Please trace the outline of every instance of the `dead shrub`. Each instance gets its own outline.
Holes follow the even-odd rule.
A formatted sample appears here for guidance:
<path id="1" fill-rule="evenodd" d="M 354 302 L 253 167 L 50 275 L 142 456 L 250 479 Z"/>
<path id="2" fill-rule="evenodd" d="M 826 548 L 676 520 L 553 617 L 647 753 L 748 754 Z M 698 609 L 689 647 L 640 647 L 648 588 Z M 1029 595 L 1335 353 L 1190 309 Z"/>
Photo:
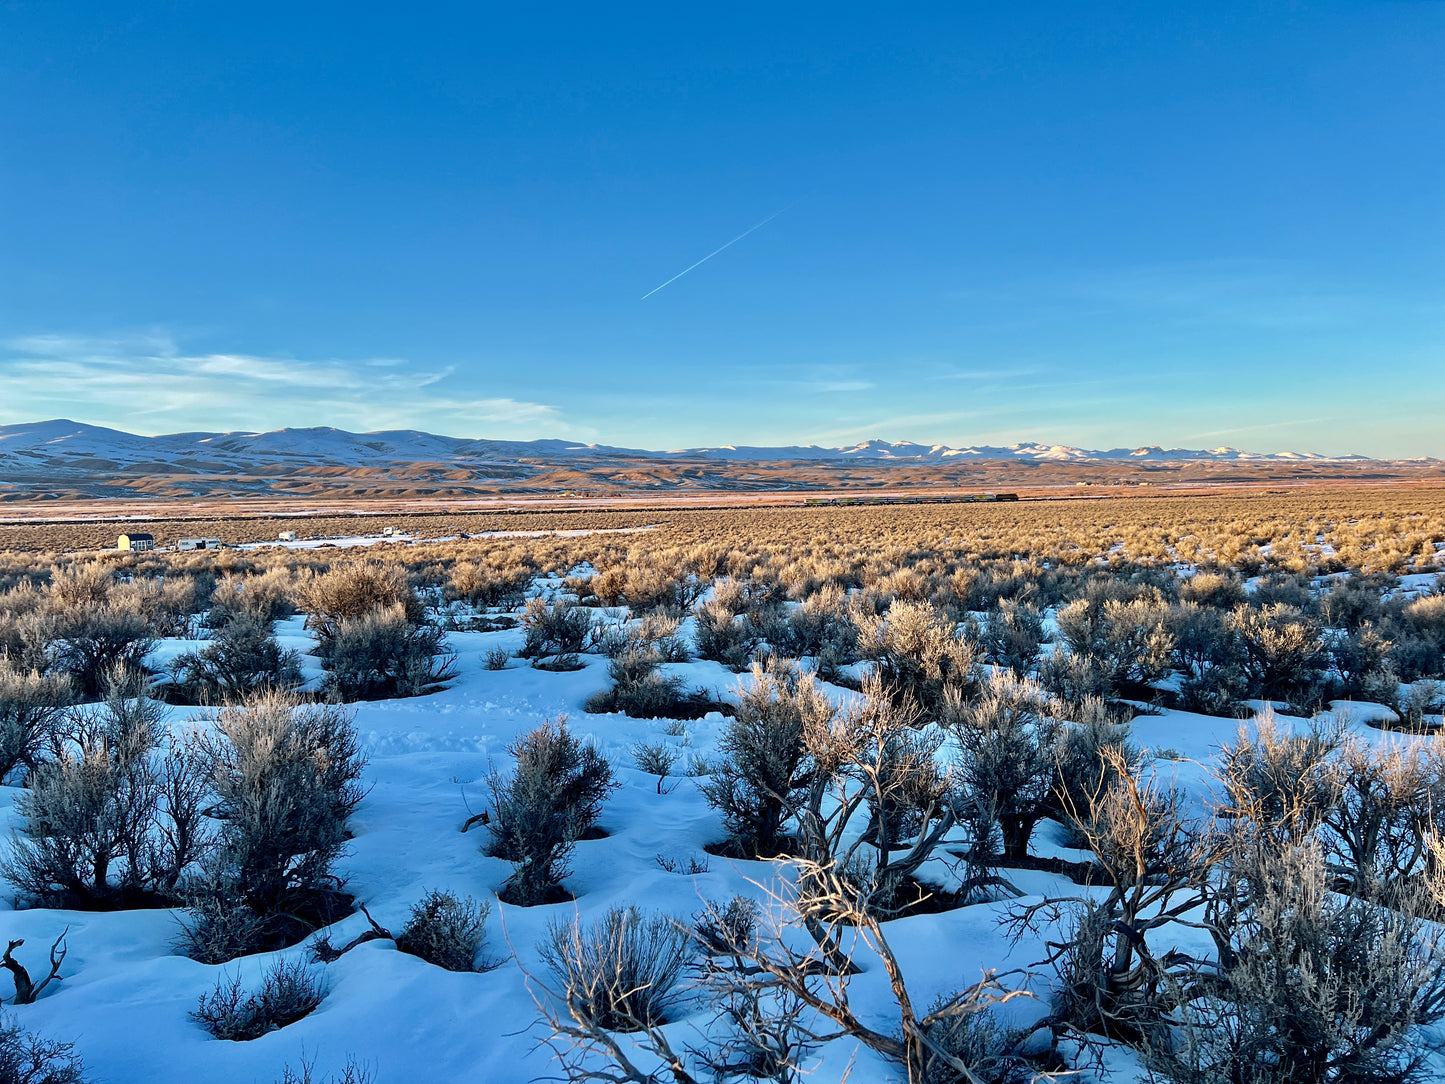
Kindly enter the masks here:
<path id="1" fill-rule="evenodd" d="M 797 812 L 799 850 L 811 869 L 836 870 L 839 883 L 852 892 L 851 904 L 871 915 L 892 916 L 920 904 L 929 894 L 912 877 L 931 856 L 955 822 L 954 797 L 955 781 L 937 760 L 945 736 L 937 728 L 917 729 L 918 715 L 912 704 L 896 705 L 882 690 L 880 679 L 873 675 L 864 683 L 864 697 L 833 713 L 809 711 L 803 719 L 802 742 L 809 767 L 805 790 Z M 963 895 L 975 886 L 965 885 Z"/>
<path id="2" fill-rule="evenodd" d="M 1057 1033 L 1106 1035 L 1135 1043 L 1148 1042 L 1164 1029 L 1165 1016 L 1172 1007 L 1182 963 L 1167 941 L 1167 932 L 1207 900 L 1207 874 L 1217 857 L 1208 828 L 1185 817 L 1183 796 L 1130 765 L 1119 749 L 1105 749 L 1098 786 L 1083 807 L 1071 806 L 1066 812 L 1074 831 L 1093 855 L 1107 893 L 1019 905 L 1008 915 L 1016 937 L 1027 931 L 1040 932 L 1040 920 L 1065 923 L 1063 936 L 1048 939 L 1044 962 L 1053 967 L 1056 976 L 1050 1024 Z"/>
<path id="3" fill-rule="evenodd" d="M 358 1062 L 354 1057 L 348 1057 L 339 1075 L 330 1076 L 323 1079 L 315 1076 L 315 1058 L 308 1060 L 303 1056 L 299 1069 L 294 1069 L 288 1064 L 284 1067 L 283 1077 L 276 1084 L 373 1084 L 375 1077 L 372 1071 Z"/>

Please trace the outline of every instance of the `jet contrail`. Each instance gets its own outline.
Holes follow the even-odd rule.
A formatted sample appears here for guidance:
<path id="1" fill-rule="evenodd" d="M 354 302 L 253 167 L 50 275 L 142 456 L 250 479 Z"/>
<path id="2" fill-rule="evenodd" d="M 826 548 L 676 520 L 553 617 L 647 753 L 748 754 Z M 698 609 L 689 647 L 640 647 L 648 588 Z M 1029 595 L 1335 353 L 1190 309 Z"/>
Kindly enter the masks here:
<path id="1" fill-rule="evenodd" d="M 785 207 L 762 220 L 653 289 L 644 294 L 640 300 L 644 300 L 667 286 L 763 226 L 780 215 L 788 207 Z"/>

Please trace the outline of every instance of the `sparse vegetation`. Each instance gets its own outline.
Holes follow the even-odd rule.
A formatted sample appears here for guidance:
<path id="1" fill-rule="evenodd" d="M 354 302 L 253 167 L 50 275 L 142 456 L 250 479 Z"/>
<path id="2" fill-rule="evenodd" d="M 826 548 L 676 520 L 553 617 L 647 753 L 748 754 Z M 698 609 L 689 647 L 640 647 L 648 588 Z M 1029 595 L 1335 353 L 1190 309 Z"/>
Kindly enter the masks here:
<path id="1" fill-rule="evenodd" d="M 645 840 L 639 884 L 699 890 L 738 871 L 695 852 L 789 862 L 786 882 L 763 870 L 756 899 L 712 908 L 693 928 L 622 905 L 551 922 L 536 992 L 563 1076 L 580 1082 L 645 1053 L 615 1077 L 689 1084 L 726 1075 L 795 1081 L 833 1035 L 857 1040 L 917 1084 L 1032 1080 L 1092 1046 L 1130 1044 L 1158 1077 L 1183 1082 L 1417 1081 L 1435 1069 L 1423 1029 L 1445 1017 L 1439 943 L 1445 760 L 1431 742 L 1445 704 L 1445 580 L 1445 508 L 1426 490 L 1385 499 L 1376 494 L 1063 502 L 998 508 L 770 509 L 500 517 L 485 524 L 649 525 L 637 534 L 464 538 L 357 553 L 320 549 L 181 554 L 0 556 L 0 770 L 20 790 L 5 870 L 23 905 L 94 909 L 181 905 L 183 951 L 212 964 L 296 944 L 351 913 L 340 863 L 364 789 L 361 739 L 341 701 L 417 696 L 447 683 L 460 666 L 445 643 L 467 644 L 466 705 L 485 719 L 491 690 L 512 683 L 578 698 L 607 681 L 587 709 L 661 721 L 595 718 L 598 748 L 556 723 L 528 719 L 488 778 L 487 849 L 514 867 L 498 892 L 507 905 L 562 903 L 570 866 L 616 788 L 668 815 L 692 801 L 710 836 Z M 1018 893 L 1011 910 L 1022 959 L 1053 977 L 1039 1033 L 1025 1043 L 988 1005 L 1012 994 L 991 977 L 960 992 L 910 987 L 889 945 L 897 916 L 956 909 Z M 293 1022 L 321 1002 L 321 973 L 293 963 L 276 966 L 255 990 L 228 976 L 194 1014 L 215 1035 L 240 1041 Z M 431 879 L 394 939 L 398 949 L 460 974 L 485 968 L 487 905 Z M 6 955 L 49 1005 L 71 985 L 42 950 L 64 923 Z M 1131 714 L 1181 708 L 1218 719 L 1249 715 L 1259 701 L 1276 704 L 1206 753 L 1189 714 L 1129 724 Z M 846 985 L 861 962 L 896 995 L 897 1019 L 850 1008 Z M 326 679 L 303 686 L 290 623 L 278 644 L 273 622 L 303 613 Z M 735 688 L 694 693 L 693 655 L 741 672 Z M 504 676 L 512 653 L 463 637 L 519 627 L 526 667 Z M 67 1047 L 39 1043 L 36 1056 L 81 1079 Z M 151 650 L 158 638 L 210 636 L 184 655 Z M 634 823 L 596 853 L 636 855 Z M 391 934 L 373 928 L 320 960 Z M 600 748 L 637 766 L 617 780 Z M 465 787 L 482 768 L 438 769 Z M 367 729 L 395 707 L 364 708 Z M 306 1057 L 288 1081 L 313 1079 Z"/>

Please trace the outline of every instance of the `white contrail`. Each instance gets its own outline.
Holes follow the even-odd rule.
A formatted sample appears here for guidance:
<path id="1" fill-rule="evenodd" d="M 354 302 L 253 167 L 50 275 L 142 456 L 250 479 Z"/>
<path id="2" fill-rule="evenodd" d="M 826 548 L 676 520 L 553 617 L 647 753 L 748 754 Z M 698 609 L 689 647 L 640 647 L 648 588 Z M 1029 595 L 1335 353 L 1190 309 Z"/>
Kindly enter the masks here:
<path id="1" fill-rule="evenodd" d="M 640 300 L 644 300 L 667 286 L 763 226 L 777 217 L 788 208 L 784 207 L 751 227 L 653 289 L 644 294 Z"/>

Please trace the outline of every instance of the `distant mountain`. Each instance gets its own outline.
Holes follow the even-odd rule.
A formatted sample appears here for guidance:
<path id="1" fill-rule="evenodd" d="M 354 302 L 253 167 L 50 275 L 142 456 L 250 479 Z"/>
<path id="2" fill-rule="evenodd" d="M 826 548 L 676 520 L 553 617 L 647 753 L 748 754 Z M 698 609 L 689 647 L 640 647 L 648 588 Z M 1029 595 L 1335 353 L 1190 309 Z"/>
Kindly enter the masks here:
<path id="1" fill-rule="evenodd" d="M 0 426 L 0 472 L 14 459 L 48 460 L 59 466 L 102 460 L 120 466 L 149 461 L 172 462 L 194 461 L 247 467 L 274 460 L 306 460 L 320 465 L 343 466 L 431 462 L 463 463 L 584 457 L 671 460 L 697 459 L 764 463 L 835 460 L 944 461 L 957 459 L 1063 461 L 1250 461 L 1273 462 L 1369 460 L 1359 455 L 1330 456 L 1306 452 L 1254 453 L 1227 447 L 1200 450 L 1147 447 L 1094 450 L 1032 442 L 998 446 L 958 447 L 872 440 L 845 447 L 795 446 L 720 446 L 661 451 L 585 444 L 560 440 L 509 441 L 448 437 L 412 430 L 395 430 L 358 434 L 331 428 L 282 429 L 268 432 L 184 433 L 147 437 L 65 420 Z"/>
<path id="2" fill-rule="evenodd" d="M 645 493 L 752 493 L 850 491 L 880 488 L 1061 486 L 1361 478 L 1398 470 L 1362 456 L 1329 457 L 1312 453 L 1252 453 L 1229 448 L 1195 450 L 1148 447 L 1095 450 L 1039 443 L 967 447 L 872 440 L 845 447 L 793 446 L 776 447 L 730 446 L 666 450 L 633 449 L 560 440 L 511 441 L 449 437 L 412 430 L 354 433 L 332 428 L 283 429 L 269 432 L 191 432 L 148 437 L 66 420 L 0 426 L 0 505 L 122 498 L 193 500 L 256 498 L 309 502 L 334 499 L 378 501 L 432 501 L 504 496 L 622 497 Z M 1431 460 L 1407 469 L 1445 473 Z"/>

